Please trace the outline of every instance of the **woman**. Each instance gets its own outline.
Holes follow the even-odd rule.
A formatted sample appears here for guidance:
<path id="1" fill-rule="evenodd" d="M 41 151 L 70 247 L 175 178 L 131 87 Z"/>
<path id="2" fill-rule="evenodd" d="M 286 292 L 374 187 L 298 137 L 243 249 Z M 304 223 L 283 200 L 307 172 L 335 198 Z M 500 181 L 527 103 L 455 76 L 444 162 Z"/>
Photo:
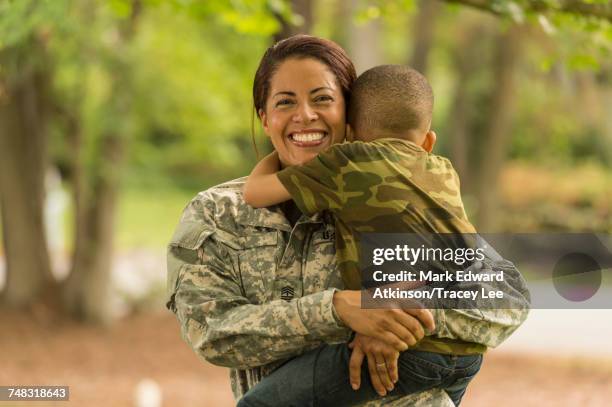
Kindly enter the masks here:
<path id="1" fill-rule="evenodd" d="M 423 326 L 433 316 L 427 310 L 411 315 L 395 310 L 364 310 L 360 308 L 359 293 L 339 289 L 343 286 L 335 265 L 332 223 L 326 214 L 304 217 L 292 204 L 255 210 L 243 202 L 241 192 L 244 180 L 235 180 L 212 188 L 197 195 L 186 208 L 169 247 L 168 270 L 169 308 L 175 312 L 181 324 L 183 337 L 197 353 L 212 363 L 231 368 L 232 388 L 236 399 L 288 359 L 323 344 L 345 342 L 354 330 L 362 340 L 355 344 L 373 360 L 377 360 L 419 340 L 423 334 Z M 280 159 L 283 166 L 297 165 L 310 159 L 333 143 L 342 142 L 345 134 L 345 109 L 355 75 L 354 67 L 345 52 L 333 42 L 309 36 L 296 36 L 280 42 L 266 51 L 255 77 L 253 89 L 255 110 Z M 464 339 L 495 346 L 519 326 L 526 315 L 524 297 L 516 298 L 516 310 L 432 310 L 437 332 L 443 337 Z M 397 405 L 447 405 L 450 401 L 443 391 L 434 390 L 396 400 Z M 371 368 L 371 384 L 383 395 L 392 387 L 392 371 L 379 372 Z M 509 292 L 514 291 L 506 283 L 495 282 L 496 288 Z"/>

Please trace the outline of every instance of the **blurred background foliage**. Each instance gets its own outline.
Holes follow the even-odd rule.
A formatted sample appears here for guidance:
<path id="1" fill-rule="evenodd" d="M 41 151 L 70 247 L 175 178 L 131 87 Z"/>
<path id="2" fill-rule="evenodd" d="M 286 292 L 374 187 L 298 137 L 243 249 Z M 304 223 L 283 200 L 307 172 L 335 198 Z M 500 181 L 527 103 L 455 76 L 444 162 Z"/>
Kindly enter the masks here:
<path id="1" fill-rule="evenodd" d="M 253 116 L 251 89 L 255 69 L 265 49 L 277 40 L 299 31 L 334 39 L 348 51 L 360 71 L 381 63 L 411 64 L 427 75 L 437 96 L 433 126 L 440 137 L 436 152 L 451 157 L 461 177 L 466 206 L 477 226 L 486 231 L 612 231 L 612 7 L 609 1 L 519 0 L 514 1 L 360 0 L 229 0 L 204 2 L 193 0 L 0 0 L 0 103 L 4 113 L 0 118 L 4 152 L 2 217 L 6 242 L 7 230 L 33 230 L 27 241 L 42 233 L 40 223 L 12 224 L 19 201 L 9 202 L 20 188 L 10 181 L 19 177 L 22 188 L 44 191 L 40 180 L 50 167 L 59 170 L 63 188 L 72 198 L 65 224 L 65 247 L 74 254 L 68 287 L 63 289 L 64 302 L 95 316 L 96 312 L 76 289 L 97 274 L 88 270 L 109 268 L 99 256 L 110 256 L 114 236 L 117 251 L 138 247 L 162 247 L 168 241 L 183 206 L 195 193 L 219 182 L 246 175 L 257 160 L 251 140 L 252 125 L 260 151 L 271 149 Z M 11 262 L 7 247 L 8 289 L 11 285 L 10 270 L 29 267 Z M 7 302 L 19 303 L 31 293 Z M 10 155 L 23 157 L 10 165 Z M 45 206 L 42 194 L 37 207 Z"/>

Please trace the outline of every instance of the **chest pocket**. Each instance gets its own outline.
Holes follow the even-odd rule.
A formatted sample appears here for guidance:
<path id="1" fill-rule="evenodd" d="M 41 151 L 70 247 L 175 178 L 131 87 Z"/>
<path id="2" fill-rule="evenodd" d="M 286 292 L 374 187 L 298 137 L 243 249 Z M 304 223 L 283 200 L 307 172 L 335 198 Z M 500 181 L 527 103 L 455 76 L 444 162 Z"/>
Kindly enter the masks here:
<path id="1" fill-rule="evenodd" d="M 337 263 L 335 252 L 335 230 L 332 225 L 328 224 L 322 228 L 314 232 L 312 236 L 311 248 L 308 254 L 306 269 L 304 276 L 304 282 L 305 294 L 308 294 L 321 291 L 331 287 L 340 288 L 344 287 Z"/>
<path id="2" fill-rule="evenodd" d="M 279 254 L 278 241 L 278 231 L 268 231 L 254 230 L 246 236 L 240 239 L 242 248 L 238 253 L 240 275 L 244 292 L 247 299 L 254 304 L 261 304 L 267 302 L 271 299 L 276 273 L 276 265 Z"/>

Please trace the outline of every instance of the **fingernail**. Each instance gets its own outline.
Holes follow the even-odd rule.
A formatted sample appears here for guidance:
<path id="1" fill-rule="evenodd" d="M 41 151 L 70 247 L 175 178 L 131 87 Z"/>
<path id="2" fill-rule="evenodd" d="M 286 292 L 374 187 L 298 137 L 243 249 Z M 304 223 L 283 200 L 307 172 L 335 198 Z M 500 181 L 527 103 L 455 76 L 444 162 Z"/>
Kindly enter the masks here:
<path id="1" fill-rule="evenodd" d="M 385 395 L 386 397 L 386 392 L 379 392 L 379 395 L 384 397 Z"/>
<path id="2" fill-rule="evenodd" d="M 387 388 L 388 391 L 392 391 L 394 387 L 395 386 L 391 385 Z"/>
<path id="3" fill-rule="evenodd" d="M 359 386 L 355 383 L 351 383 L 351 388 L 352 386 L 353 390 L 357 390 Z"/>

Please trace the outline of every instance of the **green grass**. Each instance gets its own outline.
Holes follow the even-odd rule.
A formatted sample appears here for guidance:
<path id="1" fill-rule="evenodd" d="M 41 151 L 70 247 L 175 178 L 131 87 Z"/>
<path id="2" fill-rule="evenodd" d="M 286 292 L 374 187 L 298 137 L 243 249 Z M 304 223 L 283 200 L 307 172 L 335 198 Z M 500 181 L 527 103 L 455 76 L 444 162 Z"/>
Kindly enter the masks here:
<path id="1" fill-rule="evenodd" d="M 123 189 L 120 194 L 115 221 L 114 246 L 117 252 L 137 248 L 163 249 L 169 241 L 181 215 L 183 209 L 198 191 L 185 190 L 169 187 L 161 187 L 149 188 L 133 187 Z M 67 251 L 71 251 L 73 246 L 74 222 L 70 197 L 68 197 L 68 206 L 63 217 L 65 246 Z M 2 246 L 2 234 L 0 230 L 0 253 L 3 253 Z"/>
<path id="2" fill-rule="evenodd" d="M 131 188 L 123 190 L 119 199 L 118 210 L 115 227 L 115 245 L 116 251 L 120 251 L 133 248 L 162 248 L 167 245 L 178 222 L 183 209 L 196 192 L 166 188 L 138 189 Z"/>
<path id="3" fill-rule="evenodd" d="M 115 221 L 114 247 L 116 252 L 139 248 L 156 249 L 163 250 L 169 241 L 181 215 L 183 209 L 198 191 L 183 190 L 170 187 L 142 188 L 131 187 L 122 189 L 120 194 Z M 64 217 L 64 235 L 66 251 L 71 252 L 73 245 L 73 221 L 72 206 L 69 201 Z M 2 233 L 0 228 L 0 254 L 3 253 Z"/>

